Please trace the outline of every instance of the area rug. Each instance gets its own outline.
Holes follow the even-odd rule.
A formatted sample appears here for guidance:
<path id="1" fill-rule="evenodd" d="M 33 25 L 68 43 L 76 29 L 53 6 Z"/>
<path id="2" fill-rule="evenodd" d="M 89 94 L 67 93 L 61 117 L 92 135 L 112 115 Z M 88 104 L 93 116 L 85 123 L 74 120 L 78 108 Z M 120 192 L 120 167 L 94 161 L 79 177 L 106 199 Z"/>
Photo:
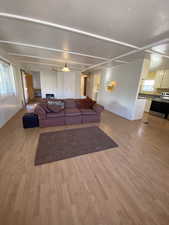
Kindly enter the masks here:
<path id="1" fill-rule="evenodd" d="M 60 131 L 44 133 L 40 134 L 40 135 L 36 156 L 35 161 L 35 165 L 38 165 L 51 162 L 65 159 L 82 155 L 86 154 L 100 151 L 116 147 L 118 146 L 110 137 L 105 134 L 102 130 L 95 126 L 92 127 L 72 129 L 71 129 Z"/>

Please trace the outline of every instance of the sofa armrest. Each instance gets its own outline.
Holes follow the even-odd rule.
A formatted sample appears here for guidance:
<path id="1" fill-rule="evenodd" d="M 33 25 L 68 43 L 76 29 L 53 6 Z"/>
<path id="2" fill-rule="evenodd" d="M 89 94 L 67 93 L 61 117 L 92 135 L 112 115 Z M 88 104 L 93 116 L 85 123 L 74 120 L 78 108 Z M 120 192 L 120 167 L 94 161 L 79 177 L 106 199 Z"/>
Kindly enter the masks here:
<path id="1" fill-rule="evenodd" d="M 46 118 L 46 113 L 44 109 L 38 105 L 35 107 L 34 113 L 38 115 L 39 120 L 45 120 Z"/>
<path id="2" fill-rule="evenodd" d="M 104 107 L 98 104 L 94 104 L 93 108 L 94 112 L 95 110 L 97 114 L 101 114 L 101 113 L 104 109 Z"/>

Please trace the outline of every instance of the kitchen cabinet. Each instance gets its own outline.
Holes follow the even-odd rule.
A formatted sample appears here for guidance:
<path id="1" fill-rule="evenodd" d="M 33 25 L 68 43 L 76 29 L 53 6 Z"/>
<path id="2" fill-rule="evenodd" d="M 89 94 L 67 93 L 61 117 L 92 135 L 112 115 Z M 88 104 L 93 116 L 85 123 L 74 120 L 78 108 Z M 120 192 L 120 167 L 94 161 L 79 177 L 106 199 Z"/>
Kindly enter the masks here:
<path id="1" fill-rule="evenodd" d="M 144 111 L 147 112 L 151 111 L 150 110 L 151 104 L 152 102 L 152 98 L 147 98 L 146 101 L 145 107 Z"/>
<path id="2" fill-rule="evenodd" d="M 155 83 L 154 87 L 157 89 L 157 88 L 161 88 L 161 84 L 163 79 L 163 71 L 157 71 L 155 79 Z"/>
<path id="3" fill-rule="evenodd" d="M 155 83 L 154 87 L 157 88 L 169 88 L 169 70 L 160 70 L 162 71 L 158 71 L 156 74 Z"/>
<path id="4" fill-rule="evenodd" d="M 166 70 L 163 75 L 163 78 L 161 84 L 161 88 L 169 88 L 169 70 Z"/>
<path id="5" fill-rule="evenodd" d="M 138 120 L 143 118 L 144 111 L 146 102 L 146 99 L 141 99 L 143 98 L 139 99 L 141 98 L 137 99 L 135 103 L 135 107 L 133 113 L 133 120 Z"/>

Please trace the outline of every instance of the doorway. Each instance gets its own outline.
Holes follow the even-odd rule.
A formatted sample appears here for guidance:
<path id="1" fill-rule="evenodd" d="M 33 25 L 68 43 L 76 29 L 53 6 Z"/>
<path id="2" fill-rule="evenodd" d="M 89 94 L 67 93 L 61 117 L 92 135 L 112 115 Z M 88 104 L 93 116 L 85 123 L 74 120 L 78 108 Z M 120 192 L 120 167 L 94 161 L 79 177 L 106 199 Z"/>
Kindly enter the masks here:
<path id="1" fill-rule="evenodd" d="M 23 87 L 23 91 L 24 99 L 25 104 L 26 104 L 37 101 L 40 99 L 41 99 L 41 91 L 40 76 L 40 72 L 35 72 L 33 71 L 28 73 L 23 70 L 21 70 L 21 75 Z"/>
<path id="2" fill-rule="evenodd" d="M 88 75 L 81 75 L 81 97 L 83 97 L 87 96 L 87 87 Z"/>
<path id="3" fill-rule="evenodd" d="M 40 71 L 31 71 L 33 82 L 34 99 L 35 101 L 39 101 L 41 98 L 42 97 L 41 92 L 41 84 L 40 75 Z"/>

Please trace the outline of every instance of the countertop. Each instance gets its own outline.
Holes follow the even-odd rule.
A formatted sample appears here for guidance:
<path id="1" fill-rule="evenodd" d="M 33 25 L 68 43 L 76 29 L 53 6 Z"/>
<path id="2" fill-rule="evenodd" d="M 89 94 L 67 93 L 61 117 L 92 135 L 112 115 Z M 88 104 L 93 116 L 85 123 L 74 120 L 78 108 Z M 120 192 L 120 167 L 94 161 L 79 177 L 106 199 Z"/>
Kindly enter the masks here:
<path id="1" fill-rule="evenodd" d="M 153 101 L 161 102 L 168 103 L 169 105 L 169 100 L 164 99 L 160 98 L 160 95 L 156 94 L 149 94 L 139 93 L 138 99 L 144 98 L 142 99 L 146 98 L 144 99 L 148 98 L 152 98 Z"/>
<path id="2" fill-rule="evenodd" d="M 169 105 L 169 100 L 166 100 L 159 97 L 158 99 L 158 97 L 156 98 L 151 99 L 154 101 L 168 103 Z"/>
<path id="3" fill-rule="evenodd" d="M 155 98 L 160 97 L 160 94 L 151 94 L 143 93 L 139 93 L 139 97 L 143 97 L 147 98 L 145 97 Z"/>

